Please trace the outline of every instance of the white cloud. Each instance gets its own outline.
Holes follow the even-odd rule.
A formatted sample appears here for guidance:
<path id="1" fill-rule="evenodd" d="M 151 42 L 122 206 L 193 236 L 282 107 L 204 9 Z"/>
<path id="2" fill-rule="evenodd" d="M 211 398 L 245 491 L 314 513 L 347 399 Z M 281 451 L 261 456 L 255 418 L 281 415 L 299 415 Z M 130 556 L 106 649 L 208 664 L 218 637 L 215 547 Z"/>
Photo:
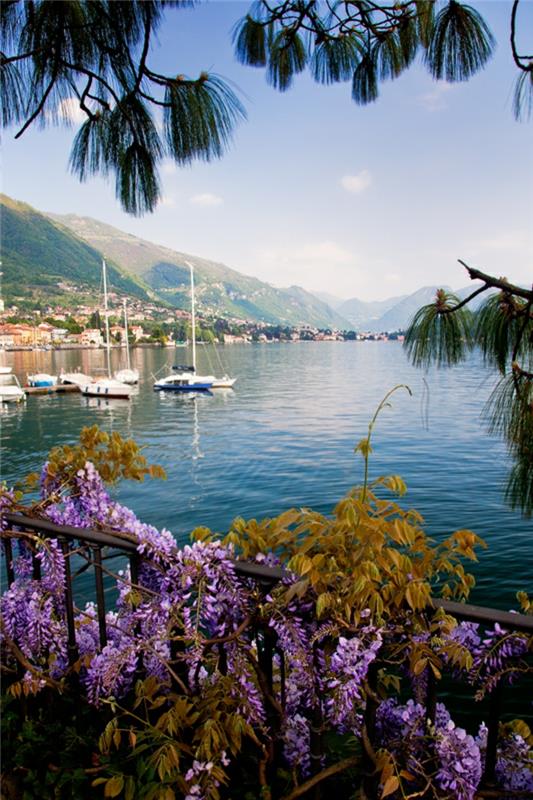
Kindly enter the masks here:
<path id="1" fill-rule="evenodd" d="M 86 113 L 80 108 L 78 99 L 74 97 L 70 97 L 65 99 L 64 99 L 59 103 L 57 111 L 59 117 L 63 119 L 68 124 L 80 125 L 88 119 Z"/>
<path id="2" fill-rule="evenodd" d="M 446 94 L 453 88 L 451 84 L 450 84 L 443 81 L 434 83 L 434 88 L 430 91 L 421 95 L 417 98 L 420 105 L 430 112 L 436 112 L 444 109 L 448 106 L 443 96 Z"/>
<path id="3" fill-rule="evenodd" d="M 366 190 L 372 183 L 372 178 L 371 173 L 365 169 L 355 175 L 346 175 L 342 177 L 340 182 L 343 188 L 348 192 L 357 194 Z"/>
<path id="4" fill-rule="evenodd" d="M 211 207 L 221 205 L 223 202 L 222 198 L 212 193 L 201 193 L 193 196 L 189 199 L 190 204 L 202 207 Z"/>

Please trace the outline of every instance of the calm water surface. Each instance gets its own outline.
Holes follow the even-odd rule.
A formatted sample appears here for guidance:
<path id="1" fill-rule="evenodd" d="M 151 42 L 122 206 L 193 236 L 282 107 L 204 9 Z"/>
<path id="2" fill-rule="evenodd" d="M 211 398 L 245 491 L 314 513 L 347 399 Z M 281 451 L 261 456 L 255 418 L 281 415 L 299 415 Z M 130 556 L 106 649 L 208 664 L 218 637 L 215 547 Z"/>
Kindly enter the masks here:
<path id="1" fill-rule="evenodd" d="M 116 495 L 145 521 L 171 529 L 179 542 L 187 542 L 191 529 L 202 524 L 220 532 L 226 530 L 235 516 L 259 517 L 275 515 L 292 506 L 307 506 L 328 513 L 345 492 L 362 478 L 362 461 L 352 453 L 355 443 L 366 434 L 368 422 L 383 395 L 397 383 L 408 383 L 414 395 L 397 392 L 375 428 L 371 475 L 400 473 L 409 487 L 403 505 L 417 508 L 425 518 L 427 533 L 438 539 L 458 528 L 470 528 L 485 538 L 489 546 L 473 569 L 478 581 L 471 600 L 504 608 L 512 607 L 516 590 L 533 591 L 533 524 L 505 507 L 501 494 L 509 462 L 502 442 L 485 434 L 479 415 L 494 383 L 494 373 L 484 368 L 476 354 L 467 364 L 451 370 L 431 371 L 425 375 L 409 366 L 399 343 L 341 343 L 325 342 L 221 347 L 218 351 L 230 374 L 238 379 L 235 390 L 218 390 L 211 395 L 179 396 L 153 392 L 151 376 L 173 361 L 183 362 L 191 356 L 183 350 L 148 348 L 134 350 L 131 358 L 142 374 L 139 392 L 131 401 L 89 399 L 76 394 L 29 397 L 25 405 L 2 408 L 2 479 L 9 483 L 40 467 L 51 446 L 75 441 L 82 426 L 95 423 L 143 443 L 147 458 L 164 466 L 169 480 L 121 486 Z M 103 351 L 79 351 L 5 354 L 22 381 L 29 371 L 58 372 L 61 367 L 89 372 L 104 366 Z M 199 372 L 220 371 L 214 348 L 199 348 Z M 113 351 L 115 367 L 119 366 L 120 352 Z"/>

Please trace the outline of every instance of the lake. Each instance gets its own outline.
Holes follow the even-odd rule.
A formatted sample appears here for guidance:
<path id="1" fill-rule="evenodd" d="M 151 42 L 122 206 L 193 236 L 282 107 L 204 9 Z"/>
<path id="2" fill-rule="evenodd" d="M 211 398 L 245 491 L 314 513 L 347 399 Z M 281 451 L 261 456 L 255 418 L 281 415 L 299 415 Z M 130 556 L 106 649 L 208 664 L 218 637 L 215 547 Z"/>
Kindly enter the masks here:
<path id="1" fill-rule="evenodd" d="M 351 486 L 362 480 L 364 462 L 353 453 L 355 444 L 366 435 L 368 423 L 381 399 L 397 383 L 409 384 L 414 396 L 399 390 L 380 417 L 374 432 L 370 474 L 401 474 L 409 489 L 401 504 L 418 509 L 424 515 L 426 532 L 438 539 L 458 528 L 469 528 L 485 538 L 489 546 L 472 569 L 478 580 L 471 601 L 501 608 L 516 607 L 515 593 L 519 590 L 533 591 L 533 524 L 505 506 L 502 493 L 509 462 L 503 442 L 486 434 L 479 415 L 496 379 L 475 352 L 466 364 L 450 370 L 419 371 L 410 366 L 399 342 L 301 342 L 289 344 L 236 345 L 217 348 L 224 365 L 237 382 L 234 390 L 217 390 L 211 395 L 178 395 L 153 392 L 151 376 L 165 374 L 165 364 L 184 363 L 191 357 L 185 349 L 137 348 L 131 359 L 142 375 L 138 394 L 130 401 L 89 399 L 77 394 L 34 396 L 19 406 L 2 408 L 2 479 L 9 483 L 40 467 L 51 446 L 74 442 L 82 426 L 96 423 L 108 431 L 115 430 L 145 446 L 145 457 L 164 466 L 169 479 L 120 486 L 115 494 L 145 521 L 169 528 L 180 542 L 186 542 L 192 528 L 201 525 L 224 532 L 235 516 L 254 517 L 273 516 L 292 506 L 306 506 L 327 513 Z M 28 372 L 79 368 L 90 373 L 104 366 L 104 351 L 7 352 L 5 358 L 22 381 Z M 198 347 L 199 373 L 220 372 L 214 347 Z M 120 350 L 112 351 L 114 368 L 119 368 Z"/>

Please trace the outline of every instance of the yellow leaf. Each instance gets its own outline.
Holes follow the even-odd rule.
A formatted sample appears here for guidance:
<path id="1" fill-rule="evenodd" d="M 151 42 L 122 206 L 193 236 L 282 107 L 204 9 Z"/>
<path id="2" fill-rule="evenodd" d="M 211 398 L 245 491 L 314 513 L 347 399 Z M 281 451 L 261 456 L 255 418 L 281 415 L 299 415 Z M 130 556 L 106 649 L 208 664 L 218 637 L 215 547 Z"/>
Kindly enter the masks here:
<path id="1" fill-rule="evenodd" d="M 112 798 L 118 796 L 121 792 L 123 788 L 124 784 L 124 779 L 122 775 L 115 775 L 114 777 L 107 781 L 104 791 L 104 796 Z"/>
<path id="2" fill-rule="evenodd" d="M 400 785 L 399 779 L 395 776 L 390 776 L 386 781 L 383 787 L 382 791 L 381 798 L 384 798 L 396 791 Z"/>

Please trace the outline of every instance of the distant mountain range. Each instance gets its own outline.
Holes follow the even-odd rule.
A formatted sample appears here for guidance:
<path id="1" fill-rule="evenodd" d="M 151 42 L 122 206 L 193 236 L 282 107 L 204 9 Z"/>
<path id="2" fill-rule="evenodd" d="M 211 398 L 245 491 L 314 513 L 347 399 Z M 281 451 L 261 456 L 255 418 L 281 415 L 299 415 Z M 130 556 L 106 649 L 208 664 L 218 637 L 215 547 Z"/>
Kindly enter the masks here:
<path id="1" fill-rule="evenodd" d="M 188 261 L 194 265 L 197 303 L 201 313 L 283 325 L 308 325 L 324 328 L 352 329 L 377 332 L 404 329 L 416 311 L 434 297 L 437 286 L 426 286 L 411 294 L 379 301 L 367 302 L 354 298 L 344 300 L 325 293 L 311 293 L 297 286 L 281 289 L 240 273 L 222 264 L 153 244 L 94 219 L 72 215 L 46 214 L 1 194 L 3 297 L 6 304 L 37 301 L 68 306 L 83 298 L 85 302 L 96 302 L 101 284 L 101 258 L 105 256 L 109 269 L 110 285 L 114 291 L 171 308 L 189 308 L 190 294 Z M 471 286 L 457 292 L 462 297 L 472 290 Z M 71 287 L 76 286 L 74 299 Z"/>
<path id="2" fill-rule="evenodd" d="M 190 305 L 190 281 L 187 260 L 194 265 L 197 303 L 200 313 L 285 325 L 306 324 L 322 328 L 350 328 L 349 322 L 328 305 L 300 287 L 280 289 L 218 263 L 153 244 L 93 219 L 74 216 L 47 215 L 4 195 L 0 195 L 2 219 L 3 271 L 3 297 L 6 305 L 23 301 L 72 304 L 75 298 L 60 286 L 64 283 L 75 284 L 77 298 L 97 300 L 101 277 L 101 259 L 104 255 L 109 265 L 110 286 L 113 290 L 156 302 L 167 307 L 188 309 Z"/>
<path id="3" fill-rule="evenodd" d="M 49 215 L 53 221 L 87 242 L 130 274 L 135 276 L 152 290 L 161 300 L 174 307 L 188 309 L 190 304 L 190 282 L 188 262 L 194 266 L 196 297 L 199 310 L 205 313 L 277 324 L 306 324 L 321 327 L 349 328 L 349 322 L 310 292 L 295 286 L 285 289 L 276 288 L 255 278 L 244 275 L 222 264 L 151 243 L 93 219 L 71 215 Z"/>

